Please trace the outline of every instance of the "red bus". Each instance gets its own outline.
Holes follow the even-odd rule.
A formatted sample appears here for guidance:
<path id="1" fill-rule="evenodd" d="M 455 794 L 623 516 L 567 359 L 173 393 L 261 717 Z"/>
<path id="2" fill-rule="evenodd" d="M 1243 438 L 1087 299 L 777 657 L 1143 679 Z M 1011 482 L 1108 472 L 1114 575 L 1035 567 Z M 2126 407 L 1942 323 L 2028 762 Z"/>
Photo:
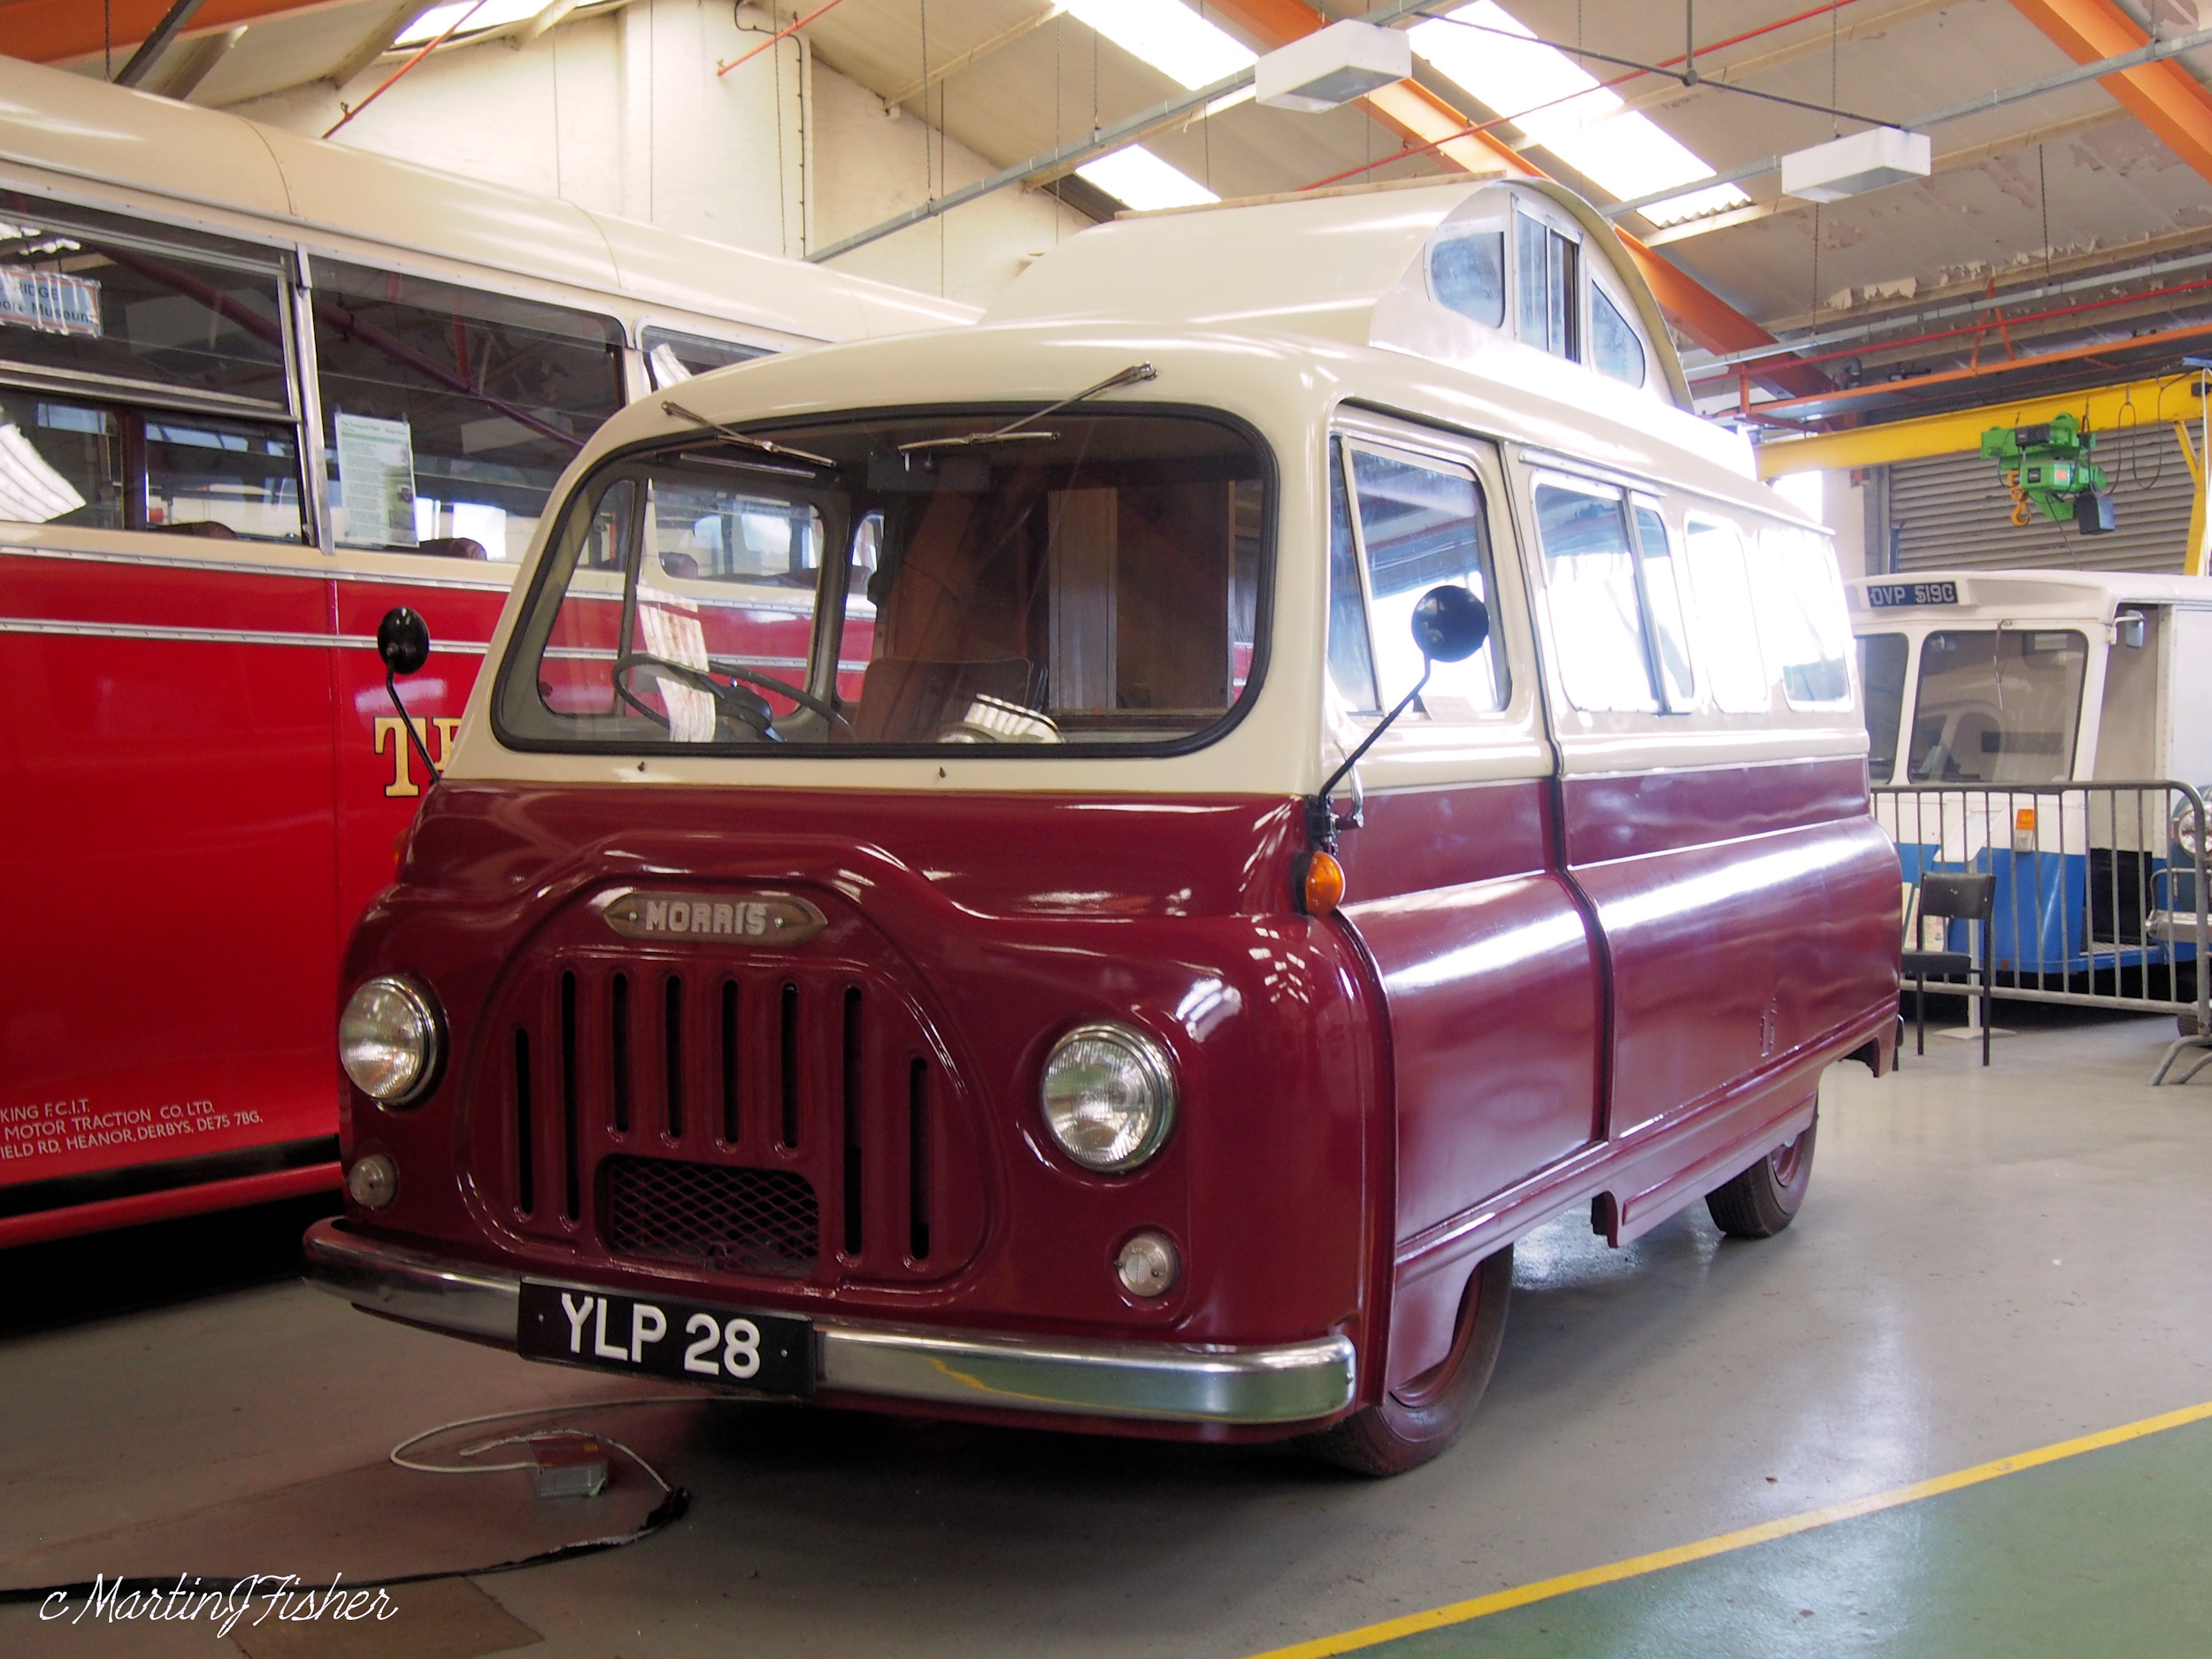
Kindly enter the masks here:
<path id="1" fill-rule="evenodd" d="M 964 307 L 396 162 L 76 76 L 0 58 L 0 684 L 16 711 L 0 741 L 12 797 L 0 852 L 11 906 L 0 986 L 0 1245 L 310 1191 L 337 1179 L 328 1020 L 341 940 L 365 902 L 393 878 L 396 846 L 429 781 L 386 691 L 372 636 L 386 610 L 404 603 L 429 619 L 438 650 L 408 693 L 430 756 L 448 753 L 491 631 L 550 490 L 601 423 L 633 398 L 715 367 L 808 344 L 966 321 Z"/>

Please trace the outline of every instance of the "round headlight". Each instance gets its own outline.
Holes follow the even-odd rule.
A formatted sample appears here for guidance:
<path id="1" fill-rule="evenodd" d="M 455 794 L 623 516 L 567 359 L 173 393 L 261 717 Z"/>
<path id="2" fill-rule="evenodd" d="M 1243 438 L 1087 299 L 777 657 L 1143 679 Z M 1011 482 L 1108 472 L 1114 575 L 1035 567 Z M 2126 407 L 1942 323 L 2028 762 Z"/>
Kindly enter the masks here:
<path id="1" fill-rule="evenodd" d="M 1056 1145 L 1080 1166 L 1101 1173 L 1122 1173 L 1143 1164 L 1161 1148 L 1171 1128 L 1177 1102 L 1172 1065 L 1163 1046 L 1144 1033 L 1119 1025 L 1099 1023 L 1079 1026 L 1058 1040 L 1044 1066 L 1041 1093 L 1044 1120 Z"/>
<path id="2" fill-rule="evenodd" d="M 410 980 L 396 976 L 378 976 L 365 982 L 353 995 L 342 1015 L 339 1033 L 340 1060 L 349 1077 L 362 1092 L 388 1105 L 405 1105 L 423 1094 L 436 1072 L 440 1045 L 440 1022 L 427 992 Z"/>

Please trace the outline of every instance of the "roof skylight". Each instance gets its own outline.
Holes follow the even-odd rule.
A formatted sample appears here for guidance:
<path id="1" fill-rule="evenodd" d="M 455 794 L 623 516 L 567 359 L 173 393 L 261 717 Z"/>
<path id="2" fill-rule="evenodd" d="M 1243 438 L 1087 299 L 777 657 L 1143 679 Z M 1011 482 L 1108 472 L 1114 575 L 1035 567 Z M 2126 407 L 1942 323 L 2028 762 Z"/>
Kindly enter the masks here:
<path id="1" fill-rule="evenodd" d="M 465 33 L 472 34 L 532 18 L 545 10 L 546 0 L 483 0 L 463 26 Z M 460 0 L 457 3 L 437 5 L 424 12 L 395 39 L 394 46 L 416 46 L 433 40 L 470 11 L 470 0 Z"/>
<path id="2" fill-rule="evenodd" d="M 1641 113 L 1624 113 L 1624 101 L 1556 49 L 1536 42 L 1530 29 L 1493 0 L 1475 0 L 1440 19 L 1422 23 L 1409 30 L 1415 52 L 1616 197 L 1624 201 L 1714 177 L 1715 170 Z M 1732 185 L 1722 184 L 1686 192 L 1638 210 L 1650 222 L 1666 226 L 1749 204 L 1750 198 Z"/>
<path id="3" fill-rule="evenodd" d="M 1256 63 L 1256 54 L 1179 0 L 1064 0 L 1064 10 L 1108 39 L 1192 91 L 1209 85 Z"/>
<path id="4" fill-rule="evenodd" d="M 1077 175 L 1130 208 L 1140 211 L 1208 204 L 1220 200 L 1217 195 L 1140 145 L 1130 145 L 1077 167 Z"/>

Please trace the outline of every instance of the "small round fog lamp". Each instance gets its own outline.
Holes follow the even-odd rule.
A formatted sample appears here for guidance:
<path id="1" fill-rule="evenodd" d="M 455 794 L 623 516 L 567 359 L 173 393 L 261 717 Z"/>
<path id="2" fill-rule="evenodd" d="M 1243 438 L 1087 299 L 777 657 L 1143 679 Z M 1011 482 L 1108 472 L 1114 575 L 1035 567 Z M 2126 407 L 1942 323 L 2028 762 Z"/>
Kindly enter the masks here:
<path id="1" fill-rule="evenodd" d="M 441 1045 L 440 1020 L 428 992 L 409 978 L 381 974 L 365 981 L 353 994 L 342 1015 L 339 1029 L 339 1056 L 349 1077 L 362 1092 L 388 1106 L 409 1105 L 426 1093 L 435 1076 Z"/>
<path id="2" fill-rule="evenodd" d="M 388 1207 L 396 1196 L 398 1175 L 396 1164 L 390 1157 L 381 1153 L 373 1153 L 356 1160 L 347 1173 L 346 1185 L 349 1194 L 357 1204 L 366 1210 L 376 1210 Z"/>
<path id="3" fill-rule="evenodd" d="M 1172 1126 L 1177 1100 L 1172 1065 L 1166 1050 L 1150 1036 L 1125 1025 L 1101 1021 L 1075 1027 L 1056 1043 L 1044 1066 L 1041 1087 L 1041 1112 L 1055 1143 L 1080 1167 L 1101 1173 L 1123 1173 L 1141 1166 L 1159 1150 Z"/>
<path id="4" fill-rule="evenodd" d="M 1148 1299 L 1158 1297 L 1172 1288 L 1179 1275 L 1179 1256 L 1172 1242 L 1162 1233 L 1148 1230 L 1133 1235 L 1124 1245 L 1117 1259 L 1116 1271 L 1123 1287 L 1133 1296 Z"/>

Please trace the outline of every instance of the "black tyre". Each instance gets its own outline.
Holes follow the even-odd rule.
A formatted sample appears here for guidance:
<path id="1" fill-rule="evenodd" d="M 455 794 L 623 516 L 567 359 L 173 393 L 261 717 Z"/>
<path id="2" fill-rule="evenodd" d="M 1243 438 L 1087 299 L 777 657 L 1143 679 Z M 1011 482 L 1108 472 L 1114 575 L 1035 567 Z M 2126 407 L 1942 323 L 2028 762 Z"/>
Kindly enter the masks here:
<path id="1" fill-rule="evenodd" d="M 1724 1233 L 1740 1238 L 1770 1238 L 1789 1225 L 1800 1208 L 1809 1182 L 1817 1124 L 1809 1126 L 1793 1142 L 1775 1151 L 1706 1196 L 1712 1220 Z"/>
<path id="2" fill-rule="evenodd" d="M 1513 1251 L 1509 1245 L 1485 1259 L 1471 1272 L 1455 1324 L 1452 1348 L 1439 1364 L 1386 1394 L 1381 1404 L 1366 1407 L 1331 1428 L 1300 1439 L 1301 1449 L 1319 1460 L 1371 1477 L 1395 1476 L 1439 1456 L 1455 1440 L 1486 1392 L 1502 1340 L 1512 1283 Z"/>

